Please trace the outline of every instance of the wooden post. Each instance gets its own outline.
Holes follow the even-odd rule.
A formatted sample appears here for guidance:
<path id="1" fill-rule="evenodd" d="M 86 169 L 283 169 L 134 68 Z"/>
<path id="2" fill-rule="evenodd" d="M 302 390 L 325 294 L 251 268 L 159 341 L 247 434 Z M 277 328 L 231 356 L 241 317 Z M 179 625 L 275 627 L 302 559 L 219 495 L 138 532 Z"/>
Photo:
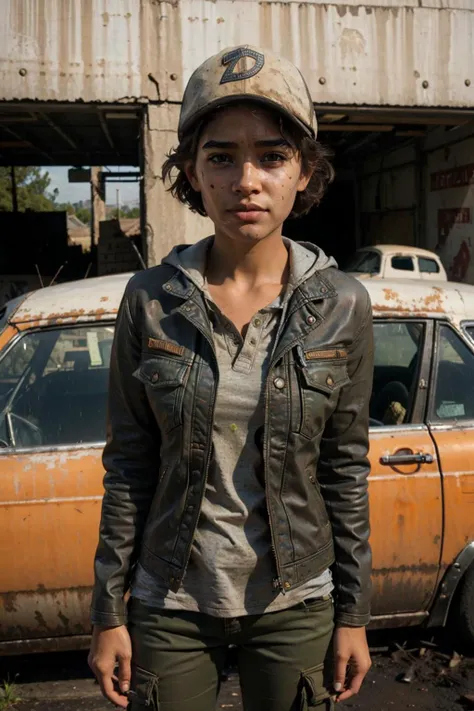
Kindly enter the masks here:
<path id="1" fill-rule="evenodd" d="M 11 183 L 12 205 L 12 211 L 16 213 L 18 210 L 18 205 L 17 190 L 16 181 L 15 170 L 14 166 L 11 166 Z"/>
<path id="2" fill-rule="evenodd" d="M 102 176 L 102 168 L 95 166 L 91 168 L 91 252 L 97 246 L 99 239 L 100 222 L 106 219 L 105 186 Z"/>

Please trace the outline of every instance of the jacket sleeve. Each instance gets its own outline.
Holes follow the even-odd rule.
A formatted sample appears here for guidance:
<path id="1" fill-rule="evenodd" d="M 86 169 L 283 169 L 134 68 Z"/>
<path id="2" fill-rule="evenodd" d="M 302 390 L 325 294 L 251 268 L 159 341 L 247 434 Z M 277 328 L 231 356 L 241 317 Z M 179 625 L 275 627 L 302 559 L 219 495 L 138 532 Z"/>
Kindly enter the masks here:
<path id="1" fill-rule="evenodd" d="M 335 588 L 336 624 L 356 627 L 368 625 L 370 618 L 371 572 L 371 553 L 369 541 L 370 528 L 368 494 L 368 478 L 370 466 L 367 456 L 368 448 L 369 402 L 372 388 L 373 370 L 373 331 L 371 306 L 369 297 L 366 291 L 360 307 L 357 303 L 355 312 L 362 313 L 362 318 L 354 314 L 354 330 L 357 335 L 349 350 L 348 359 L 348 372 L 351 382 L 342 389 L 336 409 L 327 423 L 322 438 L 318 475 L 322 493 L 332 527 L 335 552 L 335 562 L 333 569 Z"/>
<path id="2" fill-rule="evenodd" d="M 106 473 L 104 479 L 104 494 L 98 544 L 94 562 L 95 580 L 92 602 L 91 617 L 92 625 L 117 626 L 126 623 L 126 609 L 124 596 L 129 587 L 133 567 L 136 562 L 147 516 L 156 487 L 160 458 L 160 434 L 148 402 L 144 387 L 132 373 L 139 367 L 141 346 L 136 320 L 131 314 L 138 311 L 134 308 L 135 294 L 129 285 L 119 309 L 111 357 L 108 407 L 107 440 L 103 456 L 103 462 Z"/>

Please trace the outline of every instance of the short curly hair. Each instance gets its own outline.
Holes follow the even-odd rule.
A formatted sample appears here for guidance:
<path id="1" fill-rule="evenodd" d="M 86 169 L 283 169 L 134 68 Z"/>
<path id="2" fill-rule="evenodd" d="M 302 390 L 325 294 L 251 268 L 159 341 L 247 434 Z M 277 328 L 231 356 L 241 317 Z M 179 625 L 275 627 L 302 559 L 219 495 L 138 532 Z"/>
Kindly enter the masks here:
<path id="1" fill-rule="evenodd" d="M 297 194 L 290 217 L 298 217 L 308 213 L 311 208 L 318 205 L 321 201 L 329 184 L 333 181 L 335 172 L 330 160 L 333 154 L 330 150 L 315 139 L 311 138 L 294 122 L 282 115 L 280 119 L 280 128 L 281 134 L 298 154 L 301 158 L 302 170 L 304 174 L 311 173 L 311 178 L 305 190 Z M 169 153 L 162 167 L 162 178 L 164 182 L 169 184 L 168 191 L 182 203 L 186 205 L 193 211 L 203 216 L 207 216 L 201 193 L 193 189 L 185 173 L 185 166 L 190 161 L 195 161 L 200 137 L 205 126 L 216 114 L 217 110 L 210 113 L 184 135 L 176 148 Z"/>

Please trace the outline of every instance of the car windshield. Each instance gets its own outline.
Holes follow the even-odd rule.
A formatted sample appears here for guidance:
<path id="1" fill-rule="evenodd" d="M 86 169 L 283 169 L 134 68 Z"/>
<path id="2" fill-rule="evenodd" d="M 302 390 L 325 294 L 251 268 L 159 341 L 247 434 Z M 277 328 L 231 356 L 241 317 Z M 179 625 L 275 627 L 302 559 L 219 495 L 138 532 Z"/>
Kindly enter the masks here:
<path id="1" fill-rule="evenodd" d="M 380 256 L 377 252 L 370 250 L 364 250 L 356 253 L 353 258 L 349 262 L 345 268 L 345 272 L 368 273 L 372 274 L 380 272 Z"/>
<path id="2" fill-rule="evenodd" d="M 25 297 L 25 295 L 22 295 L 7 302 L 0 306 L 0 335 L 7 325 L 9 317 Z"/>
<path id="3" fill-rule="evenodd" d="M 105 441 L 105 415 L 107 396 L 110 355 L 114 330 L 112 325 L 89 325 L 73 328 L 54 329 L 33 332 L 24 335 L 13 344 L 0 361 L 0 446 L 13 448 L 62 445 Z"/>

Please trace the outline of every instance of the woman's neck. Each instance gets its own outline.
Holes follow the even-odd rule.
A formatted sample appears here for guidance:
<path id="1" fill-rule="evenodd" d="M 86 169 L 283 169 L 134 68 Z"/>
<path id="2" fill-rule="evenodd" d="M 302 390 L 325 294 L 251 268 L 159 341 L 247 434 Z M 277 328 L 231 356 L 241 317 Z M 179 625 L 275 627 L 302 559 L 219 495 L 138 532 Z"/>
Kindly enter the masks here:
<path id="1" fill-rule="evenodd" d="M 208 257 L 207 270 L 207 278 L 210 283 L 221 284 L 226 281 L 232 281 L 248 288 L 258 287 L 267 283 L 278 283 L 285 284 L 288 280 L 288 272 L 289 254 L 281 235 L 270 236 L 249 246 L 223 236 L 216 235 Z"/>

